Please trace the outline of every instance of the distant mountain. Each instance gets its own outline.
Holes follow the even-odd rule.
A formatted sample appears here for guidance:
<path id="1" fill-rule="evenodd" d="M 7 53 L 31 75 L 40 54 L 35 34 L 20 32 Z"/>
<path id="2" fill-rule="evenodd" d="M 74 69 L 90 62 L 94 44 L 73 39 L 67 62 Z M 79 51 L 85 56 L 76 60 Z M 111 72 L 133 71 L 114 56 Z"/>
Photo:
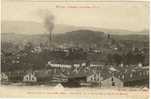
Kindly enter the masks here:
<path id="1" fill-rule="evenodd" d="M 101 32 L 89 30 L 77 30 L 75 31 L 67 32 L 63 34 L 58 34 L 54 36 L 53 37 L 53 41 L 56 42 L 61 43 L 65 43 L 69 44 L 67 43 L 79 44 L 81 43 L 86 44 L 97 43 L 104 40 L 106 35 L 104 32 Z M 8 42 L 21 43 L 31 42 L 37 44 L 46 42 L 48 40 L 49 36 L 48 34 L 42 34 L 28 35 L 24 34 L 8 33 L 2 33 L 1 35 L 2 39 L 1 37 L 2 42 Z"/>
<path id="2" fill-rule="evenodd" d="M 107 37 L 105 33 L 103 32 L 88 30 L 77 30 L 75 31 L 67 32 L 64 34 L 58 35 L 55 37 L 55 41 L 58 42 L 58 41 L 61 42 L 69 43 L 80 44 L 84 45 L 91 44 L 97 44 L 104 41 L 106 38 Z"/>
<path id="3" fill-rule="evenodd" d="M 81 47 L 86 47 L 90 45 L 94 46 L 98 45 L 99 46 L 103 46 L 103 45 L 108 43 L 108 41 L 111 42 L 108 39 L 108 35 L 103 32 L 98 31 L 86 30 L 75 30 L 77 31 L 73 31 L 67 32 L 63 34 L 58 34 L 54 36 L 53 37 L 53 42 L 57 43 L 58 44 L 78 45 L 83 46 Z M 32 42 L 35 45 L 39 45 L 41 43 L 45 44 L 48 40 L 49 36 L 48 34 L 42 34 L 28 35 L 24 34 L 8 33 L 2 33 L 1 36 L 1 42 L 13 42 L 15 44 L 24 44 L 28 42 Z M 109 36 L 113 39 L 117 41 L 118 42 L 124 41 L 126 40 L 130 41 L 145 42 L 149 42 L 149 36 L 145 35 L 117 35 L 113 34 Z"/>
<path id="4" fill-rule="evenodd" d="M 2 44 L 4 42 L 11 42 L 15 44 L 24 44 L 28 42 L 32 42 L 33 44 L 38 45 L 41 43 L 45 43 L 48 39 L 48 35 L 44 34 L 30 35 L 23 34 L 9 33 L 2 33 L 1 36 L 1 40 Z"/>
<path id="5" fill-rule="evenodd" d="M 2 33 L 12 33 L 27 34 L 45 34 L 46 32 L 45 28 L 44 28 L 43 24 L 35 22 L 29 21 L 31 22 L 19 21 L 2 21 L 1 25 L 2 25 L 1 27 Z M 68 25 L 60 24 L 56 24 L 54 29 L 53 32 L 55 34 L 62 34 L 68 32 L 79 30 L 84 30 L 82 29 L 87 30 L 98 31 L 102 32 L 102 31 L 106 33 L 113 34 L 125 35 L 126 34 L 135 34 L 144 35 L 149 34 L 149 31 L 146 29 L 141 31 L 135 32 L 137 31 L 132 31 L 117 29 L 106 29 L 102 28 L 88 27 L 76 26 Z"/>

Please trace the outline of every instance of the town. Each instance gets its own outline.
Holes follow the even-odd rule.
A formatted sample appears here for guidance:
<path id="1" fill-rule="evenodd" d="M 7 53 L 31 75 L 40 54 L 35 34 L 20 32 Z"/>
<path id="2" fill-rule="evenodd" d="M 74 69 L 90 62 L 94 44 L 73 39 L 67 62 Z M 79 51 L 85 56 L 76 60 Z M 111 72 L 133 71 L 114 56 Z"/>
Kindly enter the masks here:
<path id="1" fill-rule="evenodd" d="M 51 85 L 58 83 L 62 84 L 65 87 L 129 87 L 144 86 L 149 87 L 149 47 L 146 47 L 145 42 L 143 46 L 143 44 L 130 41 L 117 41 L 111 37 L 113 36 L 109 35 L 105 35 L 103 46 L 100 47 L 99 44 L 86 47 L 83 45 L 78 44 L 78 46 L 75 44 L 57 44 L 53 41 L 53 47 L 47 46 L 49 44 L 41 44 L 41 42 L 38 46 L 33 45 L 31 41 L 23 45 L 19 45 L 9 42 L 2 42 L 1 59 L 1 73 L 0 77 L 1 83 L 5 85 L 10 84 L 33 85 L 38 85 L 42 84 Z M 128 47 L 126 42 L 130 42 L 134 46 Z"/>

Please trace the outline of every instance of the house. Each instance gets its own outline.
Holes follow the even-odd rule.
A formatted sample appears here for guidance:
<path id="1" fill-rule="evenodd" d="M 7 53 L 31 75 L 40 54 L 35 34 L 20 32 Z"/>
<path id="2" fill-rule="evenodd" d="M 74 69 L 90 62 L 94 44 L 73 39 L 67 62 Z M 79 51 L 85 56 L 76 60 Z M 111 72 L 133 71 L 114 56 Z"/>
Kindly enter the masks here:
<path id="1" fill-rule="evenodd" d="M 0 76 L 0 81 L 3 81 L 1 82 L 5 81 L 4 82 L 7 81 L 8 81 L 8 77 L 5 73 L 1 73 Z"/>
<path id="2" fill-rule="evenodd" d="M 112 76 L 112 73 L 107 69 L 109 68 L 105 68 L 100 70 L 95 70 L 94 72 L 94 70 L 88 75 L 87 76 L 87 83 L 91 83 L 91 85 L 95 84 L 97 86 L 98 85 L 102 86 L 102 83 L 104 81 Z M 106 86 L 104 83 L 103 84 L 104 85 Z M 106 83 L 108 84 L 110 83 Z M 107 85 L 109 86 L 111 85 Z"/>
<path id="3" fill-rule="evenodd" d="M 93 67 L 96 68 L 101 68 L 102 69 L 104 67 L 105 63 L 97 61 L 91 61 L 90 63 L 90 67 L 93 68 Z"/>
<path id="4" fill-rule="evenodd" d="M 114 73 L 114 76 L 121 80 L 123 82 L 123 86 L 130 86 L 145 85 L 149 85 L 149 68 L 145 68 L 139 67 L 136 68 L 135 66 L 134 68 L 126 69 L 125 70 L 123 73 L 122 71 Z"/>
<path id="5" fill-rule="evenodd" d="M 98 70 L 89 75 L 87 75 L 87 83 L 96 83 L 102 87 L 121 87 L 130 86 L 145 85 L 149 85 L 149 68 L 147 67 L 136 67 L 138 68 L 132 67 L 127 68 L 123 69 L 124 68 L 107 67 L 109 68 L 105 68 L 102 70 Z"/>
<path id="6" fill-rule="evenodd" d="M 111 72 L 104 70 L 102 70 L 102 71 L 92 74 L 88 76 L 87 77 L 87 82 L 89 83 L 93 83 L 91 84 L 97 83 L 97 85 L 99 85 L 101 87 L 123 87 L 123 82 L 118 78 L 114 76 L 113 75 Z"/>
<path id="7" fill-rule="evenodd" d="M 37 82 L 37 78 L 33 72 L 31 73 L 26 74 L 23 78 L 23 82 L 29 82 L 30 83 Z"/>
<path id="8" fill-rule="evenodd" d="M 103 79 L 100 72 L 99 73 L 95 73 L 88 76 L 87 77 L 86 81 L 87 79 L 87 82 L 92 83 L 98 83 L 103 80 Z"/>
<path id="9" fill-rule="evenodd" d="M 58 62 L 60 63 L 49 61 L 48 60 L 48 65 L 53 68 L 66 68 L 70 69 L 72 66 L 70 64 L 62 63 Z"/>

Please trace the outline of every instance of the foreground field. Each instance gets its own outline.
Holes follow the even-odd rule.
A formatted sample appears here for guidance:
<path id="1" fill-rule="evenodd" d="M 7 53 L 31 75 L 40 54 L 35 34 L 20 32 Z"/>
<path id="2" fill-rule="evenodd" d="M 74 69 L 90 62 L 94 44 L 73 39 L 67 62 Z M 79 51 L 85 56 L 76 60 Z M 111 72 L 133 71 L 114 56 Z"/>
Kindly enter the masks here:
<path id="1" fill-rule="evenodd" d="M 63 98 L 72 99 L 70 98 L 76 99 L 74 98 L 83 99 L 110 99 L 112 97 L 114 99 L 148 99 L 149 95 L 149 90 L 146 88 L 64 88 L 64 87 L 60 85 L 54 86 L 47 86 L 43 85 L 39 86 L 20 86 L 10 85 L 6 86 L 2 85 L 0 88 L 0 96 L 3 97 L 46 97 L 50 99 L 51 98 Z"/>

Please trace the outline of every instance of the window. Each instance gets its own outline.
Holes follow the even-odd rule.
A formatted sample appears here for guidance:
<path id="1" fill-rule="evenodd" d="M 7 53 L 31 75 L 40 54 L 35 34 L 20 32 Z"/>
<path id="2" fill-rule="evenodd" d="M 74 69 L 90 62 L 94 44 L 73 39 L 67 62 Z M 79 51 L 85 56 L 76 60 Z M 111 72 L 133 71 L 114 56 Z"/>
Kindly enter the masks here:
<path id="1" fill-rule="evenodd" d="M 96 74 L 94 74 L 94 78 L 96 78 Z"/>
<path id="2" fill-rule="evenodd" d="M 93 77 L 91 77 L 91 81 L 93 81 Z"/>
<path id="3" fill-rule="evenodd" d="M 34 77 L 32 77 L 32 80 L 34 80 Z"/>
<path id="4" fill-rule="evenodd" d="M 112 81 L 114 81 L 113 77 L 111 80 Z"/>
<path id="5" fill-rule="evenodd" d="M 27 75 L 26 80 L 28 80 L 28 76 Z"/>

